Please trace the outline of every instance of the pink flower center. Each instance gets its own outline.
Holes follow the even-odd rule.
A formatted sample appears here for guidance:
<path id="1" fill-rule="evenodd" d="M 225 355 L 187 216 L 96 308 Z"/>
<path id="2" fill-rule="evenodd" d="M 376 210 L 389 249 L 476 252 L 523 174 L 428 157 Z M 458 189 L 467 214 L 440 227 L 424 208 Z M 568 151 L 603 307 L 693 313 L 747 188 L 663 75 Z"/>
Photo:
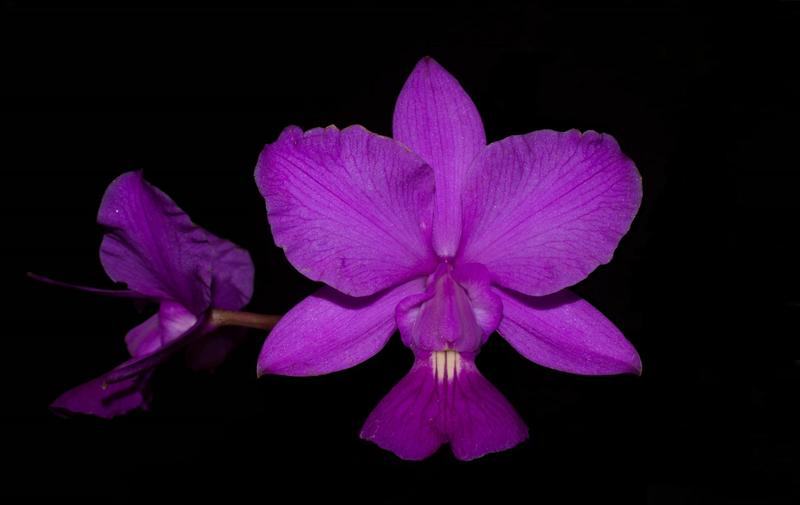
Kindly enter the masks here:
<path id="1" fill-rule="evenodd" d="M 476 264 L 454 265 L 447 261 L 442 261 L 433 274 L 428 277 L 425 291 L 402 300 L 397 308 L 398 325 L 405 344 L 416 351 L 428 352 L 453 351 L 475 353 L 496 327 L 501 316 L 501 302 L 491 291 L 489 273 L 483 265 Z"/>

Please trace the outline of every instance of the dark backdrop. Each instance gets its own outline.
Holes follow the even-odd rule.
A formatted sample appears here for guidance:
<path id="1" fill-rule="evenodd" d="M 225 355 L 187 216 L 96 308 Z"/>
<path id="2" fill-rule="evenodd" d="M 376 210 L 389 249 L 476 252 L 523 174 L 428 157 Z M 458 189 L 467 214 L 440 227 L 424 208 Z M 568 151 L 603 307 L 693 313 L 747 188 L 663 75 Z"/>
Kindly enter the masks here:
<path id="1" fill-rule="evenodd" d="M 178 501 L 213 496 L 260 502 L 363 501 L 382 503 L 470 501 L 553 503 L 789 503 L 797 467 L 798 339 L 800 331 L 797 122 L 798 2 L 762 2 L 750 7 L 701 8 L 676 3 L 645 8 L 632 1 L 602 8 L 571 3 L 495 9 L 315 9 L 53 6 L 5 1 L 3 22 L 4 78 L 2 193 L 4 290 L 2 370 L 2 494 L 81 495 Z M 55 417 L 46 406 L 64 390 L 107 370 L 125 358 L 122 335 L 144 317 L 132 304 L 32 283 L 23 277 L 27 270 L 74 282 L 110 287 L 97 259 L 101 230 L 93 221 L 104 188 L 118 173 L 139 168 L 202 226 L 249 249 L 258 268 L 252 310 L 282 313 L 315 289 L 273 244 L 252 174 L 259 150 L 289 124 L 309 127 L 358 123 L 389 135 L 394 99 L 417 60 L 430 54 L 455 75 L 477 103 L 490 140 L 538 129 L 594 129 L 612 134 L 638 166 L 644 181 L 643 207 L 613 260 L 574 288 L 615 322 L 642 353 L 643 376 L 581 377 L 548 370 L 526 361 L 495 335 L 485 347 L 478 364 L 530 424 L 531 439 L 516 449 L 468 463 L 455 461 L 447 447 L 423 463 L 404 462 L 357 437 L 360 426 L 373 407 L 408 370 L 412 356 L 395 338 L 378 356 L 350 370 L 318 378 L 255 377 L 255 358 L 265 335 L 257 331 L 215 375 L 192 374 L 175 358 L 155 375 L 152 411 L 112 420 Z"/>

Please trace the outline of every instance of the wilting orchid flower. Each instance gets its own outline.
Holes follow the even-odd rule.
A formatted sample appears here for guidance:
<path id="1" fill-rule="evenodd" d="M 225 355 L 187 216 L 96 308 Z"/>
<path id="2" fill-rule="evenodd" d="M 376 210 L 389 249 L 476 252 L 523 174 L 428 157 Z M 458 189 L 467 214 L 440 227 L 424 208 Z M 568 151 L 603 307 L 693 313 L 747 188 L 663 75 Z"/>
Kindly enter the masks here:
<path id="1" fill-rule="evenodd" d="M 128 291 L 106 290 L 70 285 L 35 276 L 41 280 L 103 295 L 148 299 L 159 303 L 158 312 L 129 332 L 124 339 L 132 358 L 110 372 L 66 392 L 54 401 L 51 407 L 59 411 L 89 414 L 108 418 L 148 406 L 148 383 L 154 366 L 177 351 L 185 348 L 189 365 L 195 369 L 212 369 L 220 364 L 235 343 L 235 335 L 219 327 L 230 323 L 224 319 L 248 303 L 252 295 L 254 268 L 248 252 L 198 227 L 167 195 L 145 181 L 140 172 L 129 172 L 120 176 L 107 188 L 99 210 L 98 222 L 107 228 L 100 250 L 100 259 L 108 275 L 115 281 L 127 283 Z"/>
<path id="2" fill-rule="evenodd" d="M 474 357 L 495 329 L 525 357 L 547 367 L 578 374 L 640 373 L 641 363 L 636 351 L 618 329 L 592 306 L 565 289 L 583 279 L 598 266 L 607 262 L 636 214 L 641 198 L 640 175 L 609 134 L 538 131 L 486 145 L 482 121 L 471 100 L 456 80 L 431 58 L 422 59 L 415 68 L 398 97 L 393 120 L 394 139 L 378 136 L 361 127 L 313 129 L 306 132 L 291 126 L 262 151 L 256 171 L 256 181 L 266 201 L 273 237 L 295 267 L 306 276 L 328 285 L 298 304 L 274 328 L 259 357 L 258 372 L 307 377 L 352 367 L 378 352 L 397 328 L 416 359 L 411 371 L 379 404 L 365 423 L 360 435 L 405 459 L 423 459 L 449 441 L 456 458 L 467 460 L 513 447 L 527 437 L 527 427 L 504 397 L 477 370 Z"/>

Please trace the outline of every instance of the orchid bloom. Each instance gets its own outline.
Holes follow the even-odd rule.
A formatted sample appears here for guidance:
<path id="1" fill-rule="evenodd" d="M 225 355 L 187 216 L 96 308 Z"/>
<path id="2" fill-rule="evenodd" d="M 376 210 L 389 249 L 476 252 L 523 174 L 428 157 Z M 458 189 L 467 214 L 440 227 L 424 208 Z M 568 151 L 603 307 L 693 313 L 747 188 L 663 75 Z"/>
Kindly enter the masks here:
<path id="1" fill-rule="evenodd" d="M 263 148 L 256 170 L 256 181 L 266 201 L 271 232 L 291 264 L 308 278 L 328 284 L 293 308 L 272 331 L 260 354 L 257 372 L 308 377 L 353 367 L 378 352 L 397 328 L 416 359 L 411 370 L 378 405 L 364 425 L 360 435 L 404 459 L 425 459 L 447 442 L 458 459 L 467 460 L 511 448 L 528 437 L 527 427 L 510 404 L 477 370 L 474 358 L 495 330 L 526 358 L 550 368 L 580 374 L 640 373 L 641 363 L 636 351 L 613 324 L 587 302 L 566 290 L 608 260 L 638 211 L 642 193 L 639 173 L 611 136 L 592 132 L 539 130 L 486 145 L 482 121 L 472 101 L 456 80 L 434 60 L 426 57 L 417 64 L 398 97 L 393 118 L 393 139 L 374 134 L 359 126 L 303 130 L 293 126 L 284 130 L 276 142 Z"/>
<path id="2" fill-rule="evenodd" d="M 106 190 L 98 214 L 98 222 L 107 228 L 100 249 L 101 264 L 113 281 L 127 283 L 128 290 L 104 290 L 71 285 L 35 276 L 39 280 L 104 295 L 152 300 L 159 304 L 158 312 L 128 332 L 124 340 L 132 358 L 111 371 L 62 394 L 51 405 L 56 411 L 88 414 L 109 418 L 138 409 L 146 409 L 149 402 L 148 382 L 154 367 L 176 351 L 185 349 L 190 367 L 197 369 L 213 369 L 221 363 L 234 344 L 236 335 L 225 331 L 217 315 L 240 309 L 249 302 L 253 289 L 254 268 L 248 252 L 232 243 L 215 236 L 192 223 L 190 219 L 167 195 L 145 181 L 140 172 L 128 172 L 115 179 Z"/>

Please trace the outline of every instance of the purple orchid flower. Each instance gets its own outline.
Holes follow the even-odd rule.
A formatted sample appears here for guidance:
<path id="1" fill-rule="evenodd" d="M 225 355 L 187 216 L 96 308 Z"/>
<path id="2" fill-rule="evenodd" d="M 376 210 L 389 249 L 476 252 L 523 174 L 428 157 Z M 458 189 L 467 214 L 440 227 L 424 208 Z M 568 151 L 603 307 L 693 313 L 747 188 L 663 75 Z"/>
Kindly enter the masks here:
<path id="1" fill-rule="evenodd" d="M 364 424 L 361 436 L 407 460 L 425 459 L 448 441 L 457 459 L 468 460 L 515 446 L 529 436 L 526 425 L 505 398 L 478 371 L 474 359 L 491 333 L 495 330 L 526 358 L 547 367 L 578 374 L 641 373 L 639 354 L 612 323 L 588 303 L 565 289 L 608 261 L 637 213 L 642 194 L 640 174 L 611 136 L 597 133 L 538 131 L 486 145 L 482 121 L 472 101 L 456 80 L 432 58 L 420 60 L 398 97 L 393 118 L 394 139 L 376 135 L 359 126 L 303 130 L 291 126 L 261 152 L 255 176 L 266 203 L 275 243 L 284 249 L 289 261 L 305 276 L 328 284 L 293 308 L 272 331 L 260 354 L 257 372 L 306 377 L 349 368 L 376 354 L 398 327 L 404 344 L 412 350 L 416 360 L 411 370 L 379 404 Z"/>
<path id="2" fill-rule="evenodd" d="M 111 280 L 127 283 L 128 291 L 104 290 L 66 284 L 35 276 L 39 280 L 103 295 L 147 299 L 159 303 L 158 312 L 130 331 L 124 338 L 132 358 L 109 372 L 62 394 L 50 406 L 57 411 L 88 414 L 109 418 L 138 409 L 147 409 L 149 402 L 149 380 L 154 366 L 179 350 L 185 350 L 189 365 L 196 370 L 214 369 L 222 362 L 237 340 L 238 335 L 211 318 L 211 309 L 238 310 L 247 304 L 252 296 L 254 269 L 248 252 L 198 227 L 167 195 L 144 180 L 140 172 L 128 172 L 115 179 L 106 190 L 98 214 L 98 222 L 107 228 L 100 250 L 100 260 Z"/>

